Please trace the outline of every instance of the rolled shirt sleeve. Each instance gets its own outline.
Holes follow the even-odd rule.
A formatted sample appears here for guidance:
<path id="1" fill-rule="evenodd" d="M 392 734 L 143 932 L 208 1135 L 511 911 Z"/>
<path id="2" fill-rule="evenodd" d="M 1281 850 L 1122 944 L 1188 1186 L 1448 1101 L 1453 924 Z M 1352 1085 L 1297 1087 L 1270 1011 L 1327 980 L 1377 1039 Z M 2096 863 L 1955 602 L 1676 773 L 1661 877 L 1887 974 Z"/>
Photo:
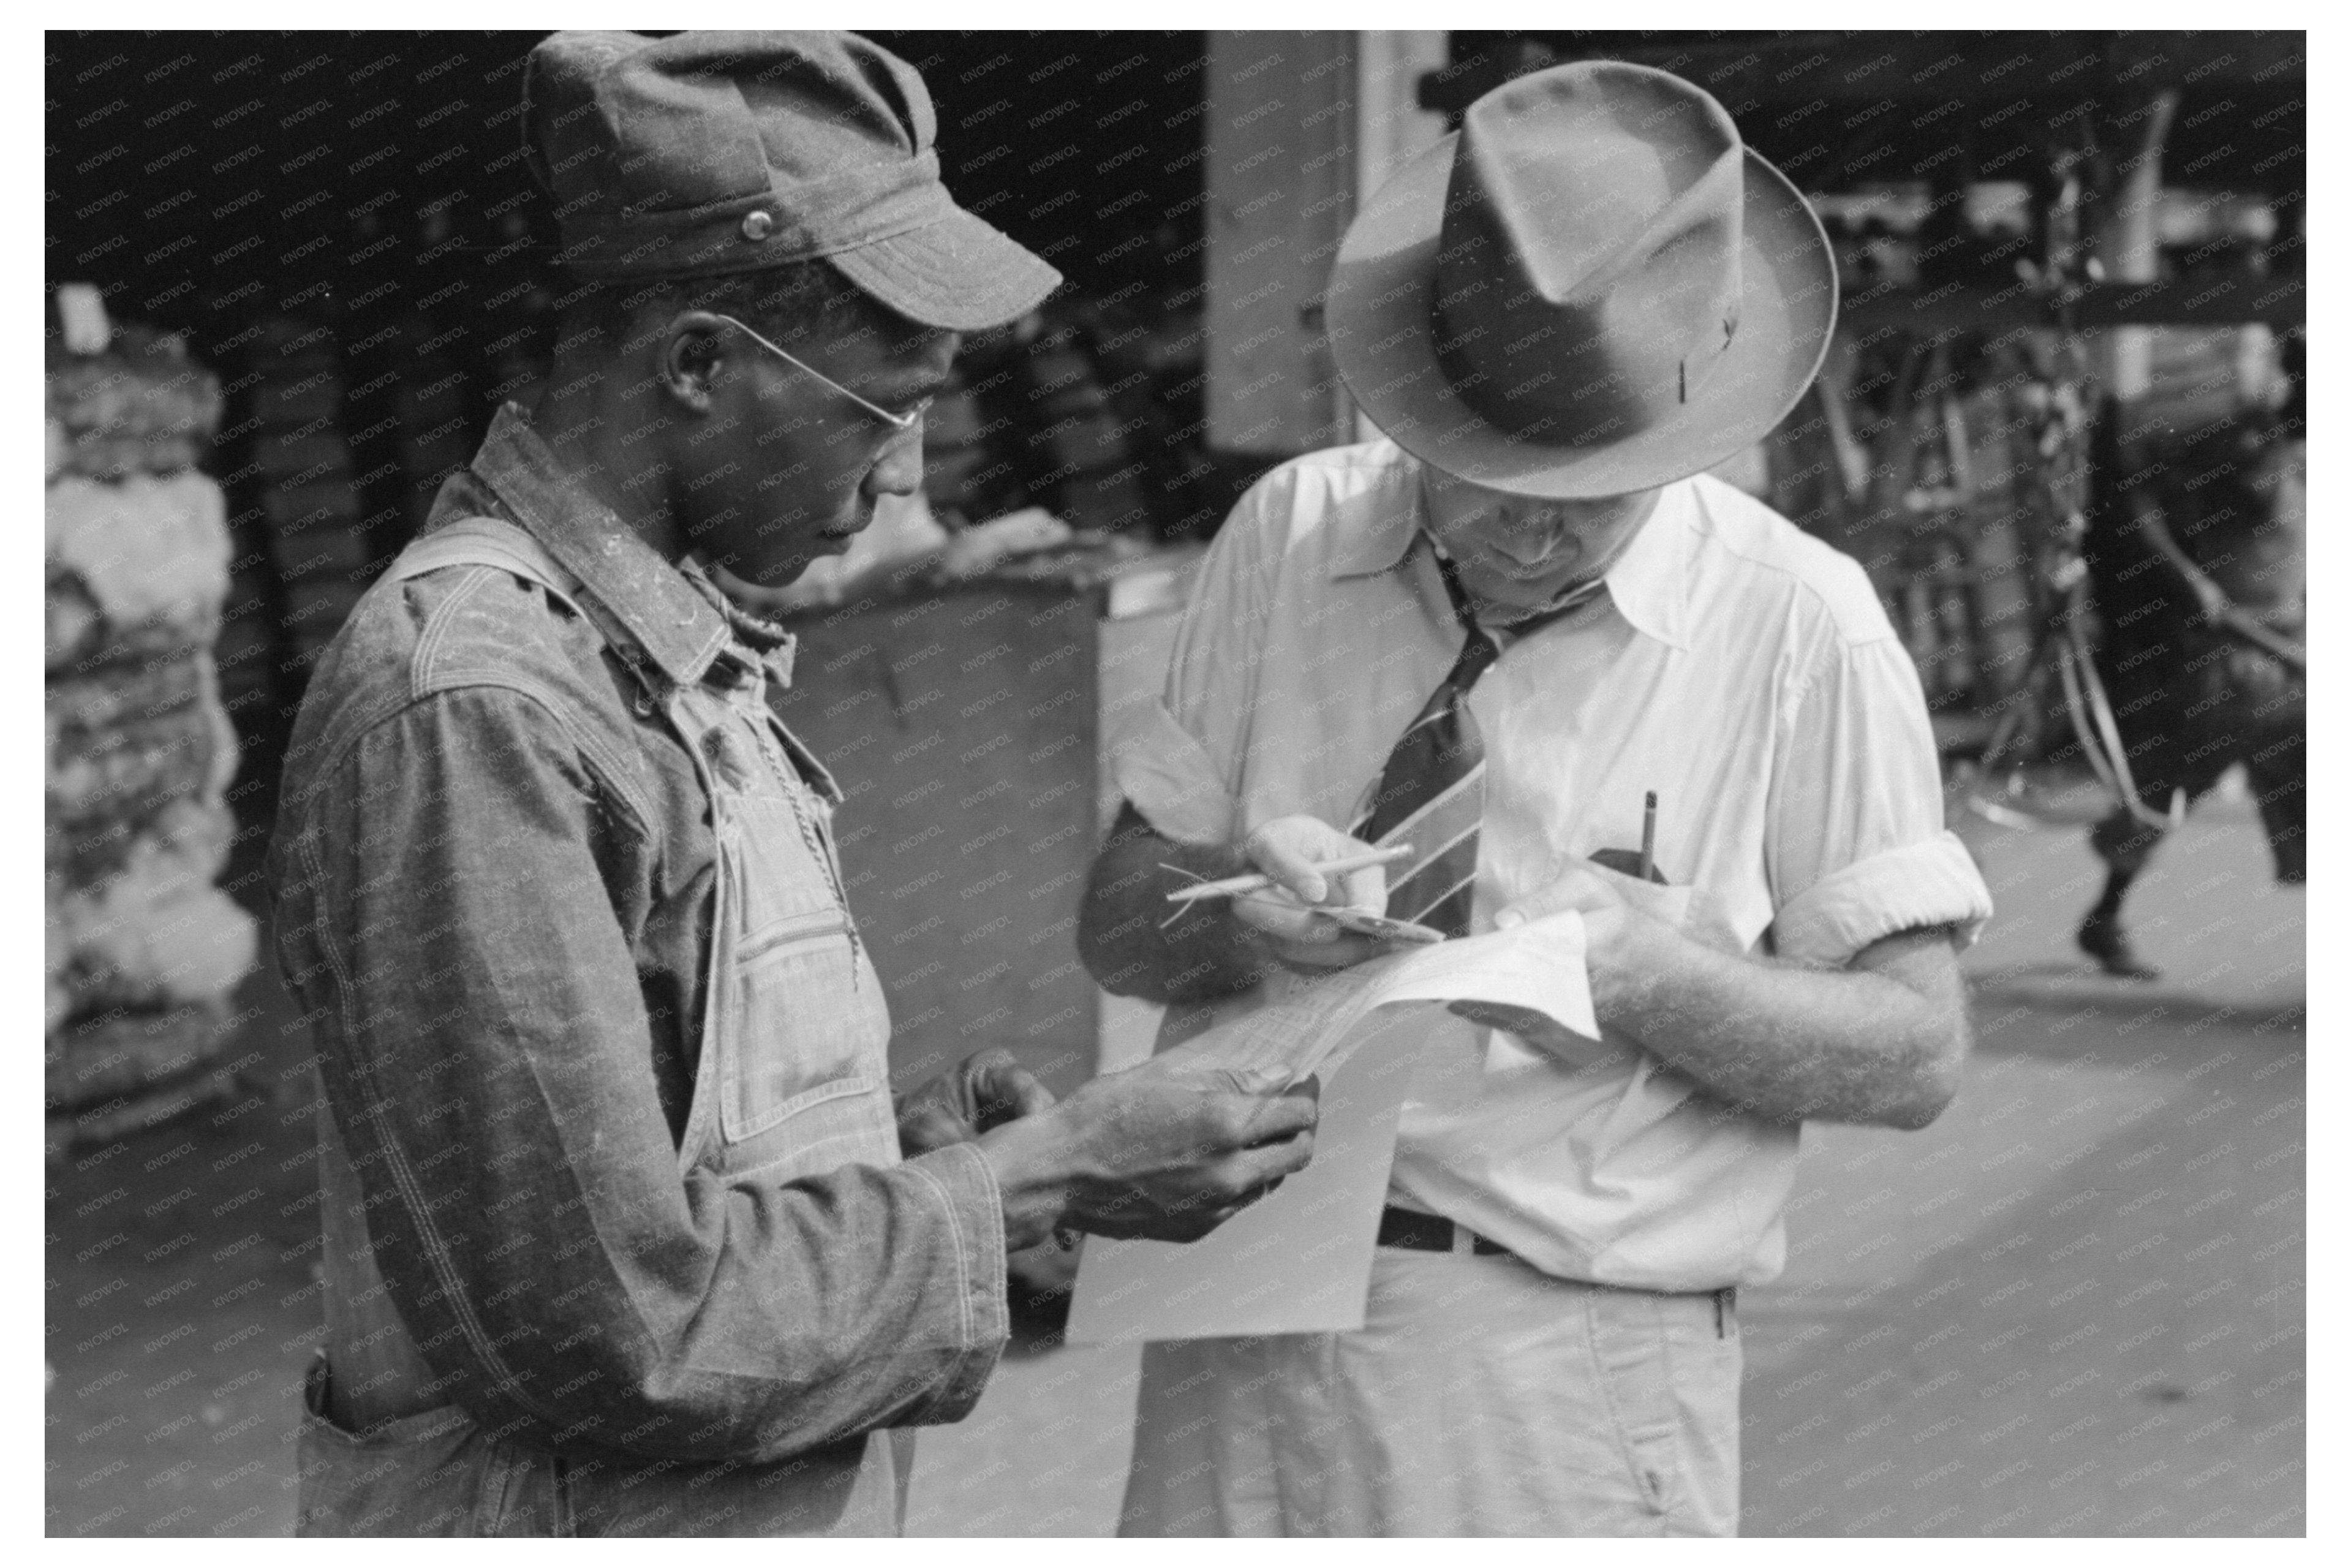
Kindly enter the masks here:
<path id="1" fill-rule="evenodd" d="M 1137 706 L 1110 742 L 1112 774 L 1122 794 L 1161 837 L 1186 844 L 1222 845 L 1236 838 L 1237 806 L 1217 763 L 1194 732 L 1186 728 L 1164 699 Z"/>
<path id="2" fill-rule="evenodd" d="M 328 1099 L 365 1187 L 379 1265 L 404 1322 L 451 1396 L 479 1418 L 644 1457 L 767 1461 L 877 1427 L 955 1420 L 976 1402 L 1008 1333 L 1001 1197 L 977 1147 L 960 1145 L 895 1166 L 854 1166 L 778 1186 L 682 1165 L 656 1090 L 646 1004 L 606 876 L 630 852 L 627 790 L 600 775 L 554 708 L 508 687 L 470 686 L 418 699 L 361 734 L 307 797 L 277 883 L 282 966 L 314 1019 Z"/>
<path id="3" fill-rule="evenodd" d="M 1873 943 L 1908 929 L 1948 927 L 1961 946 L 1970 945 L 1993 911 L 1990 892 L 1963 844 L 1944 827 L 1939 763 L 1916 670 L 1891 632 L 1855 642 L 1834 637 L 1792 702 L 1775 752 L 1766 853 L 1773 896 L 1772 947 L 1780 956 L 1825 967 L 1843 967 Z"/>

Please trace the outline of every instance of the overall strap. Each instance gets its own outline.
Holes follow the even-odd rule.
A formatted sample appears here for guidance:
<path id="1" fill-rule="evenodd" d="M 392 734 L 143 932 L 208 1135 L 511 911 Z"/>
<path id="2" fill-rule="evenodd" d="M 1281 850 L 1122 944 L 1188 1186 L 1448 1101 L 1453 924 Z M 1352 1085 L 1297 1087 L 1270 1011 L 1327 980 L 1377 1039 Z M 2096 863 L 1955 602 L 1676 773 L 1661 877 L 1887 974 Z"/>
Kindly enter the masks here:
<path id="1" fill-rule="evenodd" d="M 652 711 L 642 705 L 659 701 L 659 688 L 632 641 L 598 600 L 583 592 L 583 583 L 522 527 L 493 516 L 462 517 L 412 541 L 388 568 L 383 580 L 397 582 L 449 566 L 475 565 L 496 568 L 541 587 L 596 632 L 616 653 L 641 687 L 640 712 Z"/>
<path id="2" fill-rule="evenodd" d="M 494 517 L 477 516 L 460 518 L 412 541 L 394 560 L 384 576 L 391 580 L 402 580 L 448 566 L 478 565 L 502 569 L 523 580 L 538 584 L 592 625 L 594 622 L 576 600 L 580 582 L 524 528 Z"/>

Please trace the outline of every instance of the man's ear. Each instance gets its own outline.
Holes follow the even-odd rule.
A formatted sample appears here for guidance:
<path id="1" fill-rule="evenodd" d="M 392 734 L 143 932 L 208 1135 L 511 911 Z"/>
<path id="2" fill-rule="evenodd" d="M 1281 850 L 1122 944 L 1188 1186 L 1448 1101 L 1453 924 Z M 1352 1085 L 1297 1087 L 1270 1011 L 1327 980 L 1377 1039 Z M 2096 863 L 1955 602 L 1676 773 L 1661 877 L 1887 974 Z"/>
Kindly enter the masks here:
<path id="1" fill-rule="evenodd" d="M 664 395 L 676 407 L 697 415 L 707 415 L 713 409 L 719 379 L 728 371 L 734 344 L 729 340 L 725 321 L 708 311 L 688 310 L 676 313 L 660 336 L 656 381 Z"/>

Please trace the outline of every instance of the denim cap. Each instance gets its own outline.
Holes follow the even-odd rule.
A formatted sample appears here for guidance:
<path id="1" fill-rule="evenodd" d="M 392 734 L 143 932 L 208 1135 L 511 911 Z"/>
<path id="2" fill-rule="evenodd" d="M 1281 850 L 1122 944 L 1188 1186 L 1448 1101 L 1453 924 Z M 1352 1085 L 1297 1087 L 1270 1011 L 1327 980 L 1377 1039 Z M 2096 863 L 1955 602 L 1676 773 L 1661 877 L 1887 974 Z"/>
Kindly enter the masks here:
<path id="1" fill-rule="evenodd" d="M 962 330 L 1002 325 L 1033 309 L 1061 280 L 1057 270 L 994 227 L 957 206 L 939 178 L 933 103 L 916 70 L 853 32 L 693 31 L 659 38 L 619 31 L 561 31 L 543 39 L 528 55 L 524 83 L 524 152 L 536 179 L 556 200 L 563 265 L 582 280 L 694 279 L 748 272 L 823 257 L 871 297 L 922 325 Z"/>

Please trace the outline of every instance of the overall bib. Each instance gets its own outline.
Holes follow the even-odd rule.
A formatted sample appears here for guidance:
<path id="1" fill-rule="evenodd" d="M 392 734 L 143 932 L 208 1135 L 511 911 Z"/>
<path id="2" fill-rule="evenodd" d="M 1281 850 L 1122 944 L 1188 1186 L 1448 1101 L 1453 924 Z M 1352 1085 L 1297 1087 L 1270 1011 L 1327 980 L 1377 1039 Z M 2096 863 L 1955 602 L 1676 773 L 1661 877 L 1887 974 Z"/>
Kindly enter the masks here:
<path id="1" fill-rule="evenodd" d="M 913 1434 L 877 1432 L 765 1465 L 634 1459 L 609 1453 L 559 1453 L 522 1437 L 489 1433 L 444 1396 L 386 1292 L 372 1254 L 360 1182 L 323 1096 L 319 1110 L 327 1334 L 307 1384 L 298 1453 L 300 1534 L 896 1534 L 902 1524 Z M 885 1052 L 891 1027 L 883 992 L 843 900 L 831 833 L 832 780 L 768 709 L 762 677 L 722 692 L 704 684 L 644 694 L 690 755 L 711 805 L 718 865 L 701 1047 L 677 1168 L 778 1185 L 851 1164 L 895 1165 L 900 1158 Z M 468 517 L 417 539 L 390 570 L 394 581 L 448 566 L 495 567 L 538 584 L 601 631 L 579 582 L 521 528 L 496 518 Z"/>

